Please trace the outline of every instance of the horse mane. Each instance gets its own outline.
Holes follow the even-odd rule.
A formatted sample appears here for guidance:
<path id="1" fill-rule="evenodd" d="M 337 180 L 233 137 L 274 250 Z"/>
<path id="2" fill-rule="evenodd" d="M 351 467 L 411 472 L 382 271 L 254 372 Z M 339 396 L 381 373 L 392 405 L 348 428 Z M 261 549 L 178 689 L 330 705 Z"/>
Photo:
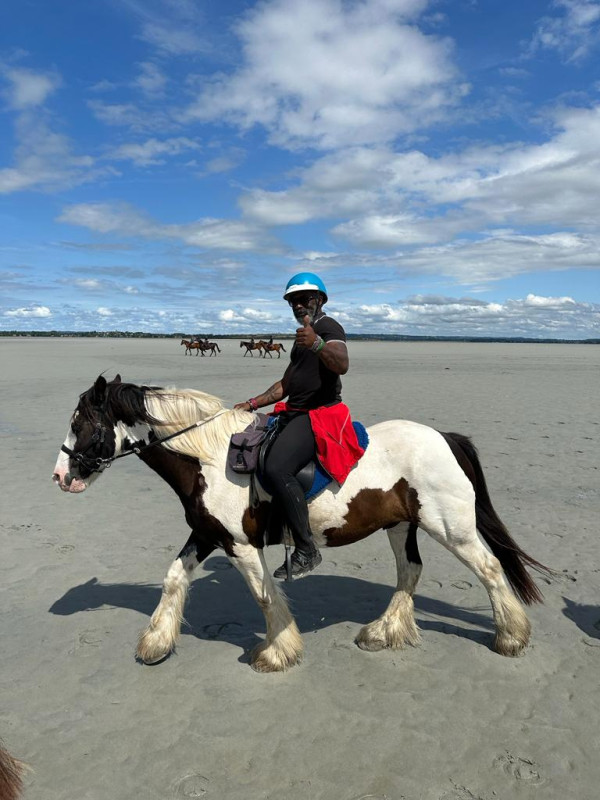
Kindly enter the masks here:
<path id="1" fill-rule="evenodd" d="M 256 419 L 252 413 L 239 409 L 225 409 L 221 400 L 215 396 L 193 389 L 179 389 L 175 388 L 151 389 L 145 387 L 145 405 L 149 420 L 155 426 L 161 428 L 156 434 L 163 438 L 201 420 L 207 420 L 218 414 L 216 418 L 209 423 L 175 437 L 163 445 L 173 451 L 198 458 L 204 462 L 211 463 L 220 449 L 228 444 L 231 434 L 242 430 Z"/>
<path id="2" fill-rule="evenodd" d="M 151 425 L 158 424 L 159 420 L 154 418 L 148 411 L 145 404 L 145 397 L 150 393 L 160 391 L 160 387 L 140 386 L 130 383 L 110 381 L 107 385 L 107 390 L 105 398 L 102 404 L 102 410 L 113 423 L 121 419 L 126 425 L 134 425 L 140 422 L 146 422 Z M 93 386 L 80 395 L 79 402 L 76 411 L 83 419 L 94 422 L 97 416 L 99 407 Z"/>

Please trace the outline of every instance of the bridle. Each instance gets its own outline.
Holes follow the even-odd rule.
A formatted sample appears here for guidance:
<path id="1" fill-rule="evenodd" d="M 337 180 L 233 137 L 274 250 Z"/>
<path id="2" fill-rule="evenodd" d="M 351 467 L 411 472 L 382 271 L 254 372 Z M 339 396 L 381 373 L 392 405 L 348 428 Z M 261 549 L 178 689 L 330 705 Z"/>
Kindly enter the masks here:
<path id="1" fill-rule="evenodd" d="M 134 454 L 139 455 L 149 449 L 162 444 L 189 431 L 206 424 L 227 411 L 223 409 L 207 419 L 198 421 L 191 425 L 167 436 L 139 446 L 135 445 L 130 449 L 117 455 L 106 458 L 101 457 L 91 458 L 85 454 L 95 445 L 104 443 L 106 435 L 107 426 L 100 422 L 96 422 L 93 434 L 86 448 L 77 452 L 63 444 L 60 449 L 90 473 L 101 473 L 115 461 L 126 456 Z M 106 411 L 101 408 L 97 408 L 101 415 L 105 417 Z"/>

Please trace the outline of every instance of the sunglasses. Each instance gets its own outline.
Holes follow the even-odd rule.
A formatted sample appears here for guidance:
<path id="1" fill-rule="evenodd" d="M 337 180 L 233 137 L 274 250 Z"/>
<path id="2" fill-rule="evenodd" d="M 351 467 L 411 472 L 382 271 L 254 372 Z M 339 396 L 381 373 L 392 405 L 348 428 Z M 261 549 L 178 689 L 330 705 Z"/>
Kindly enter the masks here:
<path id="1" fill-rule="evenodd" d="M 300 292 L 295 294 L 288 300 L 289 306 L 301 305 L 305 306 L 313 300 L 317 299 L 318 295 L 308 292 L 306 293 Z"/>

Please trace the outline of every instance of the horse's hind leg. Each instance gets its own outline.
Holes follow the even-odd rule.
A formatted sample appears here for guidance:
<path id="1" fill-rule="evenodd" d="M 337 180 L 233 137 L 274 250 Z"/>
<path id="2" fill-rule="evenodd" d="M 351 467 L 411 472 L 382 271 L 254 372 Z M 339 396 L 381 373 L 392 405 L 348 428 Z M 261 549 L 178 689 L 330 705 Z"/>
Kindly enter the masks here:
<path id="1" fill-rule="evenodd" d="M 201 541 L 192 533 L 183 549 L 172 563 L 163 582 L 163 588 L 160 601 L 151 618 L 149 625 L 141 634 L 138 643 L 136 654 L 138 658 L 148 665 L 162 660 L 173 650 L 179 637 L 185 602 L 193 571 L 214 549 L 213 545 Z"/>
<path id="2" fill-rule="evenodd" d="M 413 523 L 401 523 L 387 531 L 390 543 L 396 559 L 397 571 L 397 586 L 387 609 L 380 617 L 362 628 L 356 639 L 358 646 L 365 650 L 375 651 L 387 648 L 398 649 L 408 644 L 414 646 L 420 643 L 420 636 L 414 617 L 413 597 L 422 569 L 422 565 L 416 539 L 417 526 Z"/>
<path id="3" fill-rule="evenodd" d="M 261 672 L 283 671 L 299 662 L 303 652 L 303 643 L 295 621 L 290 612 L 285 597 L 273 581 L 265 561 L 263 551 L 251 545 L 236 544 L 230 561 L 243 575 L 256 601 L 263 612 L 267 627 L 265 640 L 254 649 L 251 656 L 251 665 L 254 670 Z"/>
<path id="4" fill-rule="evenodd" d="M 500 654 L 507 656 L 518 656 L 527 645 L 530 635 L 530 623 L 520 603 L 507 586 L 501 565 L 498 559 L 484 547 L 477 534 L 474 508 L 464 509 L 464 504 L 462 510 L 457 507 L 452 509 L 452 525 L 445 523 L 443 513 L 436 513 L 436 524 L 430 527 L 422 520 L 422 527 L 462 561 L 479 579 L 487 590 L 492 607 L 496 632 L 492 648 Z"/>

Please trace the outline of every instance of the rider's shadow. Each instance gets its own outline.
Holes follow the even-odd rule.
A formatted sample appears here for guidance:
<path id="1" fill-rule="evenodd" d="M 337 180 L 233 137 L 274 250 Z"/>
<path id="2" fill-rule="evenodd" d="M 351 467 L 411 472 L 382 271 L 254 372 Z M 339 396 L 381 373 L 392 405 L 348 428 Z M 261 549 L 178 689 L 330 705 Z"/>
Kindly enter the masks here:
<path id="1" fill-rule="evenodd" d="M 587 635 L 593 638 L 600 638 L 600 607 L 597 605 L 590 605 L 577 603 L 563 596 L 565 607 L 562 612 L 567 618 L 571 620 Z"/>
<path id="2" fill-rule="evenodd" d="M 253 601 L 245 582 L 225 557 L 213 557 L 204 562 L 204 568 L 211 572 L 193 581 L 185 610 L 185 620 L 181 635 L 190 635 L 201 639 L 225 641 L 243 649 L 242 661 L 247 661 L 249 652 L 264 637 L 265 623 L 261 611 Z M 393 587 L 353 577 L 316 574 L 284 586 L 294 616 L 301 632 L 320 630 L 339 623 L 349 622 L 364 625 L 379 616 L 387 606 L 392 595 Z M 50 607 L 49 612 L 58 615 L 68 615 L 100 608 L 104 606 L 131 609 L 149 619 L 160 599 L 162 589 L 157 585 L 137 584 L 102 584 L 93 578 L 85 583 L 71 588 Z M 422 631 L 432 630 L 460 636 L 482 643 L 489 643 L 489 631 L 493 628 L 491 614 L 483 614 L 418 594 L 415 599 L 417 623 Z M 464 627 L 460 623 L 478 626 L 488 632 Z M 448 617 L 450 623 L 428 617 Z"/>

